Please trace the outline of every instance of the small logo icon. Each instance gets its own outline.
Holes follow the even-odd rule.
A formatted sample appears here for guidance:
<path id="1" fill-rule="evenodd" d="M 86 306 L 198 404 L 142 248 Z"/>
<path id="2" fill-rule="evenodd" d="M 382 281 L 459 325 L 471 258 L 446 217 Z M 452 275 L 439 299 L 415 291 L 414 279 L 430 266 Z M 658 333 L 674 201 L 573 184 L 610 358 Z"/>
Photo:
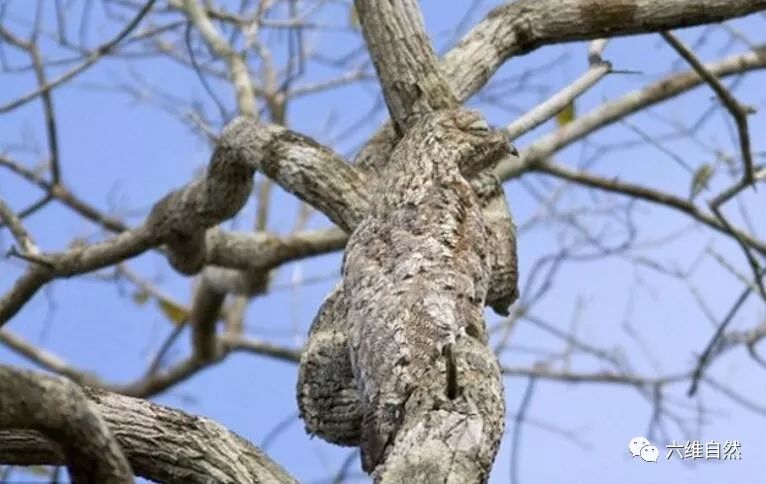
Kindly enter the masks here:
<path id="1" fill-rule="evenodd" d="M 659 451 L 657 447 L 653 445 L 647 445 L 642 447 L 640 451 L 640 457 L 646 462 L 652 462 L 656 463 L 659 456 Z"/>
<path id="2" fill-rule="evenodd" d="M 696 440 L 679 443 L 675 440 L 664 446 L 668 451 L 664 459 L 669 460 L 675 456 L 679 459 L 703 460 L 742 460 L 741 443 L 737 440 L 727 440 L 723 443 L 715 440 L 704 443 Z M 659 456 L 659 448 L 643 436 L 637 436 L 629 441 L 628 448 L 632 457 L 640 457 L 642 461 L 657 463 Z"/>
<path id="3" fill-rule="evenodd" d="M 640 452 L 643 447 L 651 445 L 648 439 L 642 436 L 637 436 L 632 439 L 629 443 L 628 449 L 631 453 L 632 457 L 640 456 Z"/>
<path id="4" fill-rule="evenodd" d="M 659 451 L 657 447 L 651 444 L 651 442 L 646 438 L 642 436 L 637 436 L 630 440 L 628 447 L 632 457 L 639 457 L 646 462 L 654 462 L 656 463 L 659 456 Z"/>

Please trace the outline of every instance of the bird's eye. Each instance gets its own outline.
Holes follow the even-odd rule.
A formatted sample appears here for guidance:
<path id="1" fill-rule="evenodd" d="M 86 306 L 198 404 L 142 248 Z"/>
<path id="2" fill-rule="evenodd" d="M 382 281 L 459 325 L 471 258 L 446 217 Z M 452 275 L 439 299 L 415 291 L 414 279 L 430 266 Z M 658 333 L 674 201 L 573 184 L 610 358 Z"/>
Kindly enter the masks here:
<path id="1" fill-rule="evenodd" d="M 490 131 L 490 127 L 486 121 L 482 118 L 478 118 L 472 122 L 467 126 L 467 130 L 477 133 L 487 133 Z"/>

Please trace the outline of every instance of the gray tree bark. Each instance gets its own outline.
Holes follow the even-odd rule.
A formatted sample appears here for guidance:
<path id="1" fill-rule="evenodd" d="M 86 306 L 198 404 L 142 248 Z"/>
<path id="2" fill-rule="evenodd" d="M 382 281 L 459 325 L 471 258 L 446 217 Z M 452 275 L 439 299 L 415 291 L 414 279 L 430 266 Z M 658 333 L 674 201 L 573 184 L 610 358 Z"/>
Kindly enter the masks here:
<path id="1" fill-rule="evenodd" d="M 11 465 L 68 465 L 75 483 L 108 483 L 133 482 L 133 474 L 159 482 L 174 483 L 250 483 L 291 484 L 297 482 L 262 452 L 245 440 L 212 421 L 143 400 L 76 385 L 66 379 L 0 366 L 0 462 Z"/>
<path id="2" fill-rule="evenodd" d="M 354 1 L 392 120 L 359 153 L 355 167 L 310 138 L 258 120 L 245 62 L 216 33 L 194 1 L 169 1 L 186 7 L 188 15 L 232 70 L 243 115 L 229 124 L 219 139 L 206 176 L 166 196 L 155 205 L 145 223 L 131 230 L 111 223 L 122 235 L 103 243 L 41 256 L 0 300 L 0 326 L 10 320 L 41 286 L 52 280 L 102 268 L 161 245 L 173 267 L 183 274 L 196 274 L 205 266 L 216 265 L 218 293 L 252 291 L 239 269 L 268 270 L 285 261 L 347 245 L 343 281 L 318 310 L 301 362 L 297 401 L 308 431 L 334 443 L 361 447 L 364 468 L 380 482 L 482 482 L 488 477 L 503 428 L 504 404 L 499 368 L 488 345 L 482 311 L 485 303 L 502 314 L 518 296 L 515 230 L 501 186 L 493 171 L 509 173 L 511 149 L 498 133 L 491 131 L 477 114 L 462 110 L 458 104 L 478 90 L 507 59 L 545 44 L 655 31 L 722 20 L 765 9 L 765 0 L 619 0 L 519 0 L 498 7 L 439 62 L 425 33 L 416 0 Z M 79 386 L 67 380 L 0 366 L 0 463 L 67 465 L 75 482 L 130 482 L 132 473 L 163 482 L 296 482 L 293 478 L 252 445 L 213 422 L 140 400 Z M 325 214 L 340 230 L 302 234 L 286 241 L 261 235 L 227 233 L 211 228 L 238 212 L 250 194 L 256 169 Z M 573 123 L 567 136 L 546 140 L 535 155 L 540 158 L 630 108 L 623 104 L 611 112 Z M 202 359 L 215 358 L 214 327 L 194 342 Z M 679 92 L 684 86 L 664 85 L 663 92 Z M 636 110 L 650 101 L 635 99 Z M 701 82 L 692 76 L 683 85 Z M 583 181 L 598 187 L 599 179 Z"/>
<path id="3" fill-rule="evenodd" d="M 83 393 L 77 385 L 62 377 L 44 377 L 28 372 L 0 366 L 0 429 L 25 429 L 36 430 L 49 439 L 56 442 L 65 458 L 73 481 L 79 483 L 95 483 L 100 482 L 129 483 L 133 481 L 131 469 L 111 430 L 100 413 L 94 410 Z"/>
<path id="4" fill-rule="evenodd" d="M 517 293 L 515 235 L 499 183 L 491 171 L 499 161 L 515 152 L 503 135 L 492 131 L 477 113 L 455 110 L 459 102 L 442 75 L 415 1 L 354 2 L 394 125 L 394 138 L 384 136 L 381 143 L 396 146 L 388 160 L 378 156 L 368 166 L 376 172 L 376 186 L 367 216 L 353 232 L 345 251 L 343 286 L 330 296 L 312 325 L 309 347 L 302 360 L 297 399 L 309 431 L 336 443 L 360 446 L 364 470 L 374 475 L 376 482 L 482 482 L 488 477 L 504 427 L 504 402 L 499 368 L 489 347 L 482 312 L 492 281 L 493 268 L 499 266 L 495 300 L 510 304 Z M 494 233 L 480 209 L 492 207 L 494 227 Z M 332 381 L 329 393 L 323 382 Z M 390 141 L 404 135 L 398 143 Z"/>
<path id="5" fill-rule="evenodd" d="M 502 134 L 492 132 L 482 117 L 470 111 L 443 110 L 421 116 L 394 150 L 376 192 L 369 215 L 353 233 L 347 246 L 343 270 L 343 290 L 348 306 L 349 350 L 362 412 L 360 444 L 364 469 L 373 474 L 378 482 L 399 482 L 406 477 L 414 482 L 481 482 L 487 477 L 502 434 L 505 407 L 499 368 L 489 346 L 482 310 L 490 283 L 490 239 L 475 192 L 459 170 L 459 159 L 482 160 L 490 168 L 505 155 L 510 155 L 510 145 Z"/>

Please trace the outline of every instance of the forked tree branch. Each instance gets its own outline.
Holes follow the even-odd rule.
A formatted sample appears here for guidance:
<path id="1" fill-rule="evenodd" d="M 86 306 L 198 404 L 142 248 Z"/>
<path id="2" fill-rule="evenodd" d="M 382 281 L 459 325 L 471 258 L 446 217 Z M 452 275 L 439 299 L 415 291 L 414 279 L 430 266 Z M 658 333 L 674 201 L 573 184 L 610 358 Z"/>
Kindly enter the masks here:
<path id="1" fill-rule="evenodd" d="M 647 0 L 619 3 L 633 14 L 622 17 L 619 28 L 609 24 L 596 7 L 596 1 L 532 2 L 524 0 L 499 7 L 469 33 L 446 57 L 443 66 L 459 97 L 463 99 L 480 87 L 508 56 L 524 52 L 542 44 L 619 34 L 630 34 L 709 22 L 740 16 L 766 8 L 766 0 L 750 1 L 731 1 L 707 0 L 705 7 L 690 11 L 683 1 L 662 2 Z M 282 134 L 283 128 L 262 129 L 267 135 L 265 140 L 253 150 L 260 160 L 268 153 L 270 163 L 263 164 L 264 171 L 301 198 L 319 208 L 341 227 L 347 229 L 359 219 L 366 203 L 362 176 L 318 145 L 300 141 L 305 138 L 297 134 L 298 144 L 289 143 L 296 140 Z M 111 263 L 112 259 L 123 260 L 158 244 L 153 235 L 137 229 L 121 239 L 117 252 L 111 244 L 73 255 L 77 263 L 71 264 L 71 254 L 61 258 L 53 257 L 57 269 L 52 272 L 46 267 L 32 267 L 0 301 L 0 325 L 9 320 L 38 289 L 53 278 L 80 273 Z M 699 83 L 699 76 L 688 75 L 674 77 L 674 83 L 648 88 L 639 96 L 632 96 L 619 105 L 607 104 L 589 116 L 580 118 L 557 133 L 541 140 L 535 146 L 536 158 L 543 157 L 584 136 L 594 130 L 639 109 L 668 98 Z M 762 66 L 763 53 L 754 52 L 748 56 L 757 60 L 731 59 L 734 63 L 719 66 L 722 75 L 748 69 L 739 61 Z M 527 169 L 518 165 L 500 165 L 497 172 L 503 180 Z M 392 144 L 385 134 L 378 141 L 377 158 L 385 158 Z M 552 10 L 558 15 L 560 9 L 571 17 L 565 27 L 548 26 L 556 16 Z M 591 11 L 595 17 L 583 17 L 584 11 Z M 324 182 L 326 190 L 316 191 Z M 535 31 L 529 31 L 528 25 L 535 25 Z M 538 17 L 539 23 L 528 23 Z M 101 257 L 89 257 L 97 252 Z"/>
<path id="2" fill-rule="evenodd" d="M 212 482 L 236 484 L 251 482 L 282 484 L 298 482 L 261 451 L 242 438 L 206 418 L 194 416 L 143 400 L 78 386 L 64 379 L 0 366 L 0 462 L 11 465 L 69 465 L 83 474 L 74 473 L 77 482 L 110 483 L 133 482 L 133 473 L 158 482 L 199 484 Z M 18 413 L 20 407 L 27 415 Z"/>
<path id="3" fill-rule="evenodd" d="M 0 326 L 12 317 L 42 285 L 53 279 L 83 273 L 122 260 L 159 245 L 168 244 L 170 259 L 182 273 L 196 273 L 206 263 L 232 269 L 256 267 L 270 268 L 297 257 L 336 250 L 344 245 L 346 236 L 339 230 L 311 233 L 287 239 L 259 233 L 250 237 L 207 229 L 239 210 L 240 200 L 252 181 L 252 169 L 258 168 L 300 198 L 318 208 L 346 232 L 357 224 L 368 207 L 367 173 L 351 167 L 331 151 L 298 134 L 243 117 L 233 125 L 248 126 L 247 160 L 235 169 L 236 200 L 219 205 L 206 198 L 208 192 L 232 193 L 231 186 L 196 182 L 169 195 L 158 204 L 146 224 L 130 230 L 79 202 L 61 184 L 44 182 L 47 196 L 58 198 L 91 219 L 125 233 L 110 241 L 61 253 L 40 255 L 8 294 L 0 299 Z M 420 15 L 413 0 L 392 1 L 390 15 L 381 15 L 389 7 L 380 2 L 378 13 L 362 13 L 362 23 L 382 81 L 387 102 L 401 134 L 413 114 L 452 105 L 476 92 L 507 59 L 550 43 L 647 32 L 713 22 L 766 9 L 765 0 L 704 0 L 691 4 L 686 0 L 562 0 L 522 0 L 499 6 L 452 50 L 441 64 L 447 75 L 442 78 L 421 25 L 413 27 L 406 21 Z M 99 455 L 109 469 L 97 475 L 110 482 L 120 479 L 125 467 L 97 415 L 103 414 L 137 474 L 168 482 L 205 482 L 213 475 L 225 482 L 295 482 L 249 444 L 213 423 L 144 402 L 76 387 L 61 381 L 0 368 L 0 427 L 19 419 L 9 399 L 44 384 L 61 385 L 67 398 L 59 412 L 74 404 L 90 424 L 81 427 L 97 436 L 91 443 L 106 442 L 106 452 Z M 678 197 L 569 170 L 550 163 L 548 157 L 565 146 L 618 119 L 699 85 L 699 77 L 689 73 L 675 76 L 598 109 L 534 144 L 519 165 L 500 167 L 505 178 L 535 169 L 576 182 L 637 197 L 677 209 L 765 253 L 766 244 L 739 232 Z M 0 432 L 0 460 L 20 464 L 65 464 L 65 454 L 36 432 Z M 63 84 L 118 48 L 151 9 L 154 0 L 145 3 L 137 16 L 113 40 L 85 54 L 83 63 L 17 100 L 0 107 L 0 112 L 13 109 Z M 240 105 L 251 106 L 242 112 L 255 114 L 253 93 L 244 59 L 231 49 L 217 52 L 228 62 Z M 718 77 L 764 66 L 766 59 L 761 49 L 706 66 L 704 70 Z M 144 386 L 128 388 L 141 394 L 171 385 L 202 366 L 195 356 Z M 413 59 L 374 53 L 375 39 L 382 42 L 404 40 Z M 17 217 L 7 210 L 1 214 L 26 252 L 37 252 Z M 158 431 L 151 438 L 167 438 L 167 454 L 158 455 L 147 437 L 147 428 Z M 210 46 L 216 46 L 207 22 L 190 15 Z M 404 20 L 392 38 L 383 28 L 390 19 Z M 746 173 L 749 184 L 763 172 L 747 162 Z M 603 66 L 582 79 L 585 86 L 603 74 Z M 380 144 L 379 157 L 386 158 L 392 145 L 390 139 Z M 183 452 L 184 448 L 208 457 L 200 462 Z M 24 383 L 19 391 L 9 391 L 8 383 Z M 77 456 L 80 464 L 92 462 L 93 456 Z M 226 291 L 237 286 L 231 270 L 229 281 Z M 178 436 L 173 428 L 194 429 Z M 718 198 L 728 198 L 737 192 L 724 191 Z M 212 450 L 199 443 L 217 442 Z M 84 475 L 73 465 L 74 477 Z M 185 3 L 199 7 L 194 0 Z"/>
<path id="4" fill-rule="evenodd" d="M 412 118 L 435 110 L 451 108 L 458 105 L 458 101 L 439 68 L 435 53 L 425 30 L 420 9 L 416 0 L 398 0 L 387 2 L 355 0 L 355 5 L 367 46 L 381 84 L 384 97 L 398 134 L 402 135 L 412 123 Z"/>
<path id="5" fill-rule="evenodd" d="M 684 0 L 520 0 L 506 3 L 492 10 L 485 19 L 472 28 L 443 59 L 442 68 L 454 91 L 461 100 L 465 100 L 478 91 L 508 59 L 544 46 L 559 43 L 655 32 L 717 22 L 751 14 L 766 9 L 766 0 L 699 0 L 692 2 Z"/>
<path id="6" fill-rule="evenodd" d="M 112 482 L 116 484 L 133 482 L 131 469 L 111 430 L 100 414 L 91 404 L 77 385 L 61 377 L 53 377 L 0 365 L 0 430 L 15 429 L 35 430 L 57 444 L 74 482 L 79 483 Z M 1 446 L 6 439 L 0 438 Z M 0 456 L 0 461 L 8 460 Z"/>
<path id="7" fill-rule="evenodd" d="M 410 352 L 439 351 L 438 328 L 461 331 L 449 310 L 424 316 L 427 324 L 413 315 L 421 308 L 406 301 L 417 292 L 411 292 L 397 300 L 393 289 L 413 290 L 386 269 L 392 261 L 404 260 L 389 252 L 374 255 L 373 245 L 368 249 L 347 249 L 344 261 L 344 296 L 348 302 L 349 347 L 363 416 L 360 442 L 363 468 L 373 476 L 376 483 L 417 482 L 467 483 L 484 481 L 492 466 L 502 434 L 505 407 L 502 397 L 502 383 L 494 354 L 481 336 L 467 337 L 455 342 L 455 357 L 450 343 L 446 374 L 460 372 L 460 391 L 449 383 L 445 387 L 439 380 L 439 365 L 434 361 L 421 375 L 425 381 L 408 381 L 408 375 L 418 375 L 420 360 Z M 405 136 L 398 146 L 403 147 L 396 162 L 405 175 L 386 171 L 383 182 L 396 191 L 388 200 L 380 191 L 367 225 L 357 240 L 358 244 L 373 244 L 364 238 L 377 230 L 382 239 L 392 236 L 386 231 L 395 229 L 400 241 L 426 261 L 431 253 L 425 248 L 441 219 L 419 225 L 420 234 L 409 239 L 410 229 L 405 223 L 391 229 L 392 220 L 379 219 L 380 206 L 392 211 L 401 210 L 414 173 L 445 162 L 444 171 L 467 169 L 456 165 L 459 158 L 449 150 L 460 141 L 460 133 L 453 132 L 429 146 L 409 137 L 412 129 L 433 113 L 460 106 L 443 75 L 424 27 L 418 3 L 413 0 L 354 0 L 366 43 L 376 69 L 394 126 L 395 138 Z M 510 250 L 494 257 L 508 256 L 503 266 L 516 275 L 515 239 L 509 215 L 506 233 L 488 244 L 497 252 L 504 245 Z M 481 277 L 488 281 L 494 266 L 477 264 L 470 269 L 450 265 L 450 276 L 434 271 L 431 275 L 446 280 L 457 272 L 481 287 Z M 473 233 L 456 231 L 451 247 L 460 246 L 464 258 L 479 257 Z M 377 290 L 395 299 L 366 298 L 370 279 L 357 276 L 373 269 L 383 274 Z M 360 303 L 369 305 L 363 313 L 374 319 L 385 314 L 386 321 L 368 329 L 357 319 Z M 480 307 L 476 313 L 465 307 L 462 316 L 476 325 L 474 330 L 482 335 L 485 327 Z M 480 195 L 470 188 L 475 212 L 463 205 L 465 219 L 479 212 Z M 460 199 L 450 187 L 440 186 L 446 199 L 455 196 L 468 205 L 471 198 Z M 516 278 L 508 281 L 509 297 L 516 297 Z M 489 218 L 478 213 L 476 221 L 489 228 Z M 422 298 L 439 297 L 419 285 Z M 307 367 L 320 363 L 318 356 L 316 362 L 307 357 L 301 363 Z M 384 348 L 391 361 L 373 355 Z M 408 306 L 393 312 L 387 306 L 403 303 Z M 484 304 L 489 286 L 485 286 L 478 305 Z M 428 272 L 428 262 L 411 266 Z M 498 146 L 510 147 L 500 134 Z M 496 179 L 490 177 L 498 192 L 502 192 Z M 482 430 L 463 440 L 476 427 Z M 422 210 L 433 209 L 424 200 Z M 386 410 L 377 402 L 390 402 Z M 346 358 L 340 356 L 328 369 Z M 464 176 L 475 176 L 482 168 Z M 438 212 L 449 219 L 449 211 Z M 390 334 L 402 334 L 388 341 Z M 403 183 L 397 176 L 408 177 Z"/>

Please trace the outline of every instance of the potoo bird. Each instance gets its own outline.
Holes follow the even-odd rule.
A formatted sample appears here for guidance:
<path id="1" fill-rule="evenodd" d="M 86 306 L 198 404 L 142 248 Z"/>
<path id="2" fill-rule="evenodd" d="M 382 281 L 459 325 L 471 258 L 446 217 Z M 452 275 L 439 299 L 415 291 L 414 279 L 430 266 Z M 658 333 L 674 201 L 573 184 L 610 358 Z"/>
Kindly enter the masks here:
<path id="1" fill-rule="evenodd" d="M 359 393 L 362 422 L 360 442 L 364 469 L 370 471 L 385 459 L 387 449 L 402 424 L 403 405 L 433 366 L 444 368 L 444 394 L 453 398 L 459 391 L 459 378 L 451 349 L 457 340 L 470 337 L 486 342 L 483 309 L 489 288 L 492 262 L 492 237 L 486 225 L 476 193 L 466 178 L 488 168 L 514 151 L 503 134 L 492 130 L 478 113 L 463 108 L 426 114 L 412 126 L 396 147 L 381 174 L 382 178 L 373 194 L 370 211 L 350 237 L 344 257 L 342 289 L 346 304 L 351 366 Z"/>

